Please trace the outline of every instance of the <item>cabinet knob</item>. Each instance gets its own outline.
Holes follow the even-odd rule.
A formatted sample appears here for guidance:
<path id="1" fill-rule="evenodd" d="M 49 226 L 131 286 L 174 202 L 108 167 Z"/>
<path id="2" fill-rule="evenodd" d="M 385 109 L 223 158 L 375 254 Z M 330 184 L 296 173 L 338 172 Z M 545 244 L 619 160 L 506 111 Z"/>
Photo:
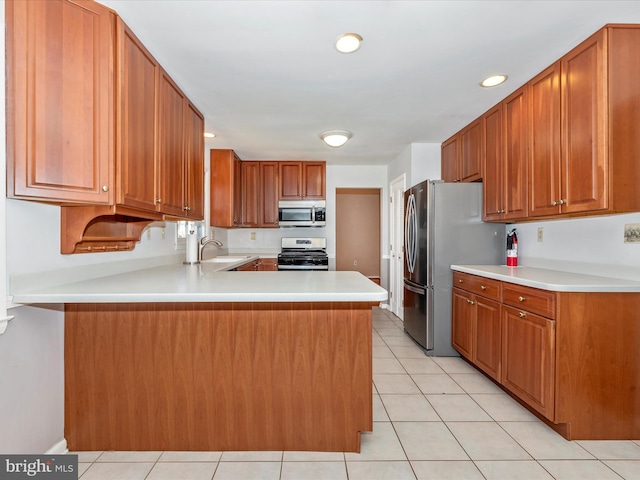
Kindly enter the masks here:
<path id="1" fill-rule="evenodd" d="M 108 192 L 109 190 L 109 189 L 108 185 L 103 185 L 101 188 L 103 192 Z"/>
<path id="2" fill-rule="evenodd" d="M 480 286 L 481 290 L 483 290 L 483 291 L 487 289 L 487 287 L 483 285 Z"/>
<path id="3" fill-rule="evenodd" d="M 559 202 L 560 206 L 561 205 L 567 204 L 567 200 L 565 199 L 561 199 Z"/>
<path id="4" fill-rule="evenodd" d="M 559 203 L 555 201 L 553 201 L 551 205 L 553 206 L 557 206 Z"/>
<path id="5" fill-rule="evenodd" d="M 520 296 L 519 295 L 518 299 L 521 303 L 522 302 L 526 300 L 526 297 Z"/>
<path id="6" fill-rule="evenodd" d="M 526 317 L 526 313 L 524 312 L 519 312 L 519 314 L 518 314 L 520 318 L 524 318 Z"/>
<path id="7" fill-rule="evenodd" d="M 457 178 L 453 181 L 455 182 L 459 182 L 462 180 L 459 178 Z"/>
<path id="8" fill-rule="evenodd" d="M 189 211 L 191 210 L 189 206 L 184 206 L 186 207 L 183 207 L 184 212 L 185 211 Z"/>
<path id="9" fill-rule="evenodd" d="M 463 283 L 463 279 L 459 279 L 459 281 L 458 279 L 459 283 Z"/>
<path id="10" fill-rule="evenodd" d="M 163 203 L 162 202 L 162 200 L 163 199 L 160 198 L 156 199 L 156 203 L 159 204 Z"/>
<path id="11" fill-rule="evenodd" d="M 475 304 L 475 302 L 471 300 L 467 299 L 468 304 L 473 305 Z"/>

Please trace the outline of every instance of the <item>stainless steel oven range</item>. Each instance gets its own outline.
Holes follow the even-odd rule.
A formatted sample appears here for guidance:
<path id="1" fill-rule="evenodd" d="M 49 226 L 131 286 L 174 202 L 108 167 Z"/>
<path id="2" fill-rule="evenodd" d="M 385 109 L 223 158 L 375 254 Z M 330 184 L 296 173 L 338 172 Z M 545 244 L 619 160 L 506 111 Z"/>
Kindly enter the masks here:
<path id="1" fill-rule="evenodd" d="M 326 252 L 326 238 L 321 237 L 301 238 L 282 237 L 281 242 L 281 251 L 278 257 L 278 271 L 291 270 L 328 270 L 328 256 Z"/>

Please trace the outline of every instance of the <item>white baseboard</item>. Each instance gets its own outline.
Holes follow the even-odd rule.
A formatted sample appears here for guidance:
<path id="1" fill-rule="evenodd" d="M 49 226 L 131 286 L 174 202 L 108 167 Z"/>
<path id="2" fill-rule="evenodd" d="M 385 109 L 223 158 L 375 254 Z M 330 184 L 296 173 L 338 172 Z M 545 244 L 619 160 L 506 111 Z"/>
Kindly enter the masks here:
<path id="1" fill-rule="evenodd" d="M 68 454 L 69 452 L 66 440 L 67 439 L 63 438 L 61 440 L 57 442 L 50 448 L 44 453 L 46 454 L 50 454 L 54 455 L 59 454 Z"/>

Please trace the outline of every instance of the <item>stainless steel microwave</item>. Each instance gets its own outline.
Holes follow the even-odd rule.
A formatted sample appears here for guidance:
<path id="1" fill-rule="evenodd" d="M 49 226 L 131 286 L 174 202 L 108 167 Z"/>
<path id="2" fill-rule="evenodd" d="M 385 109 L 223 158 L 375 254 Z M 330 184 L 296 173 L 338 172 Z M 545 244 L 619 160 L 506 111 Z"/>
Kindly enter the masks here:
<path id="1" fill-rule="evenodd" d="M 281 200 L 278 205 L 279 207 L 279 227 L 325 227 L 325 222 L 326 202 L 323 200 Z"/>

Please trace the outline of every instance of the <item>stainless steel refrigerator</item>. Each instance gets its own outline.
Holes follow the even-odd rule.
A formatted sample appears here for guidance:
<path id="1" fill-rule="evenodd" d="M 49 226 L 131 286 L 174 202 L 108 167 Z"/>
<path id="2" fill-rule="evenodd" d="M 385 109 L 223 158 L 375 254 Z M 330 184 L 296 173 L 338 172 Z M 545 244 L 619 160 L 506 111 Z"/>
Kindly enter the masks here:
<path id="1" fill-rule="evenodd" d="M 432 356 L 460 356 L 451 345 L 452 264 L 505 264 L 505 225 L 482 222 L 482 183 L 447 183 L 427 180 L 405 191 L 405 228 L 404 291 L 403 310 L 405 331 Z"/>

